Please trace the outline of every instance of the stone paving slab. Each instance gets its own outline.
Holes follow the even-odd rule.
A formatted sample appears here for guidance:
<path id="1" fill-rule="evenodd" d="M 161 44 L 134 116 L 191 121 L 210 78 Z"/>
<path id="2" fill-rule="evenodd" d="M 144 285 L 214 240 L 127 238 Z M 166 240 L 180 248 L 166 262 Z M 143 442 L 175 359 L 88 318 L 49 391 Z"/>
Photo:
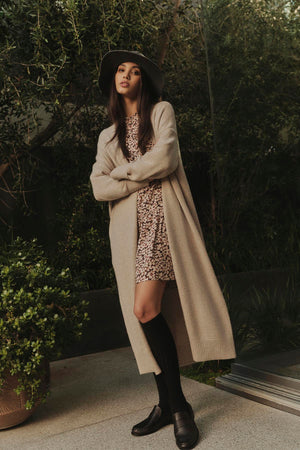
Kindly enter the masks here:
<path id="1" fill-rule="evenodd" d="M 31 418 L 23 424 L 0 432 L 0 450 L 133 450 L 138 449 L 177 450 L 172 424 L 149 436 L 137 437 L 131 435 L 130 430 L 134 424 L 144 419 L 157 401 L 156 385 L 152 374 L 139 375 L 131 347 L 114 350 L 51 362 L 51 394 L 46 403 L 39 406 Z M 201 439 L 196 448 L 226 450 L 264 450 L 273 449 L 298 450 L 300 439 L 299 417 L 250 400 L 217 388 L 182 377 L 183 389 L 195 412 L 195 418 L 201 434 Z"/>

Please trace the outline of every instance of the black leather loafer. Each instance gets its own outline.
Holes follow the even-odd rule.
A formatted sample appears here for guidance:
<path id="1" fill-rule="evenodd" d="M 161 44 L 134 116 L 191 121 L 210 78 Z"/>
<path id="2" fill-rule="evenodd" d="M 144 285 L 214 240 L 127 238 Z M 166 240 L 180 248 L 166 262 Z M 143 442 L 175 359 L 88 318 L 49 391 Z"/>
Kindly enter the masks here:
<path id="1" fill-rule="evenodd" d="M 166 413 L 156 404 L 147 418 L 141 422 L 135 425 L 132 429 L 131 434 L 135 436 L 141 436 L 153 433 L 157 431 L 163 427 L 173 422 L 172 417 L 172 413 L 170 412 Z"/>
<path id="2" fill-rule="evenodd" d="M 190 404 L 188 404 L 188 411 L 186 410 L 180 411 L 173 414 L 174 433 L 175 435 L 177 447 L 181 449 L 190 449 L 194 448 L 198 441 L 199 437 L 199 431 L 194 421 L 194 413 L 192 408 Z"/>

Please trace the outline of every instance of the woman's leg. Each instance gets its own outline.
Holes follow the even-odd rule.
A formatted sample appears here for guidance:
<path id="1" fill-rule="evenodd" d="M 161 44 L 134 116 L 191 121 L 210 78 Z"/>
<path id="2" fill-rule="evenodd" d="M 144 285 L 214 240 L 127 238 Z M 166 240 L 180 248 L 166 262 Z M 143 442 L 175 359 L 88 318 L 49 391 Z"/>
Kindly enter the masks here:
<path id="1" fill-rule="evenodd" d="M 158 280 L 149 280 L 143 282 L 137 283 L 136 287 L 135 298 L 134 313 L 140 322 L 152 352 L 156 360 L 162 371 L 164 381 L 167 388 L 170 408 L 173 414 L 178 411 L 187 410 L 188 406 L 181 387 L 179 367 L 176 346 L 170 330 L 161 312 L 161 303 L 166 283 L 166 281 Z"/>
<path id="2" fill-rule="evenodd" d="M 170 409 L 168 391 L 164 375 L 162 372 L 158 376 L 153 372 L 158 389 L 159 399 L 159 404 L 155 405 L 148 417 L 141 422 L 133 426 L 131 433 L 136 436 L 141 436 L 153 433 L 165 426 L 172 423 L 172 414 Z M 137 317 L 142 320 L 150 320 L 160 313 L 161 307 L 161 302 L 166 282 L 155 280 L 141 282 L 136 285 L 136 290 L 134 312 Z"/>
<path id="3" fill-rule="evenodd" d="M 134 312 L 137 317 L 142 319 L 142 315 L 148 312 L 146 319 L 153 318 L 161 311 L 161 303 L 166 283 L 166 281 L 158 280 L 147 280 L 149 281 L 141 282 L 136 284 L 135 299 Z M 157 375 L 153 372 L 154 378 L 158 389 L 159 401 L 158 405 L 164 410 L 167 411 L 170 409 L 169 405 L 168 392 L 163 372 Z"/>
<path id="4" fill-rule="evenodd" d="M 181 387 L 179 367 L 176 346 L 172 335 L 167 323 L 161 313 L 161 302 L 166 282 L 150 280 L 136 284 L 136 294 L 135 299 L 134 312 L 139 320 L 154 356 L 162 371 L 163 379 L 167 388 L 169 401 L 171 412 L 166 412 L 156 405 L 146 419 L 133 427 L 132 432 L 133 435 L 140 436 L 157 431 L 164 426 L 173 422 L 177 447 L 181 449 L 186 449 L 193 448 L 198 440 L 199 436 L 199 432 L 194 420 L 194 414 L 191 405 L 187 403 L 182 391 Z"/>
<path id="5" fill-rule="evenodd" d="M 159 398 L 159 402 L 158 404 L 163 411 L 169 412 L 170 410 L 169 400 L 168 395 L 168 391 L 164 375 L 165 374 L 161 373 L 157 375 L 153 372 L 158 391 Z"/>

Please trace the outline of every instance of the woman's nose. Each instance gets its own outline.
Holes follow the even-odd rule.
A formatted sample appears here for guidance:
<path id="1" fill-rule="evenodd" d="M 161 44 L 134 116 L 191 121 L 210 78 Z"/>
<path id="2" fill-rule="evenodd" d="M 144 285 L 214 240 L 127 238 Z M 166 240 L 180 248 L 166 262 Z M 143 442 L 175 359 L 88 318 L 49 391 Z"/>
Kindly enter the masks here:
<path id="1" fill-rule="evenodd" d="M 129 78 L 129 73 L 126 74 L 125 72 L 123 75 L 123 77 L 128 78 Z"/>

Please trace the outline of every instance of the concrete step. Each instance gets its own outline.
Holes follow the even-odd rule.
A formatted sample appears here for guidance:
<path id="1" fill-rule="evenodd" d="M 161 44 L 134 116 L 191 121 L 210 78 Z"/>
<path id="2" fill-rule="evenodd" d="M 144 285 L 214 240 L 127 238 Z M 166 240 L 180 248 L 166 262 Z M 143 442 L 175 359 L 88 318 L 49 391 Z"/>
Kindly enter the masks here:
<path id="1" fill-rule="evenodd" d="M 296 415 L 300 415 L 300 381 L 299 379 L 277 374 L 261 368 L 253 367 L 252 361 L 241 363 L 233 363 L 231 366 L 232 372 L 228 374 L 216 378 L 216 387 L 264 404 Z"/>

